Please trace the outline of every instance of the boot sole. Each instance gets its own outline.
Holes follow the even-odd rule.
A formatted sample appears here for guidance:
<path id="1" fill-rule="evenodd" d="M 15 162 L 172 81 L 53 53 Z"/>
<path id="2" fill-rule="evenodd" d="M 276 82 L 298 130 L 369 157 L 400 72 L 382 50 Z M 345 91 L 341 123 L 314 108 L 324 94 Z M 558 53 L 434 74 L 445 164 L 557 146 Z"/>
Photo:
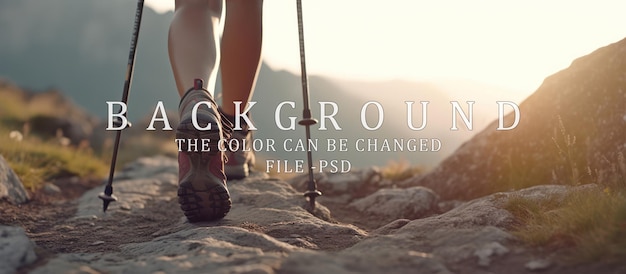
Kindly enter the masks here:
<path id="1" fill-rule="evenodd" d="M 178 191 L 178 200 L 180 207 L 184 214 L 190 222 L 212 221 L 224 218 L 230 210 L 232 205 L 230 195 L 227 188 L 220 179 L 212 175 L 208 169 L 208 159 L 220 153 L 217 148 L 217 143 L 220 139 L 220 133 L 213 131 L 196 131 L 190 123 L 180 124 L 176 134 L 176 138 L 187 139 L 211 139 L 210 144 L 215 144 L 210 146 L 210 151 L 206 152 L 188 152 L 187 154 L 190 158 L 191 166 L 191 170 L 190 175 L 182 179 L 179 184 Z M 183 151 L 187 150 L 187 146 L 183 146 Z"/>

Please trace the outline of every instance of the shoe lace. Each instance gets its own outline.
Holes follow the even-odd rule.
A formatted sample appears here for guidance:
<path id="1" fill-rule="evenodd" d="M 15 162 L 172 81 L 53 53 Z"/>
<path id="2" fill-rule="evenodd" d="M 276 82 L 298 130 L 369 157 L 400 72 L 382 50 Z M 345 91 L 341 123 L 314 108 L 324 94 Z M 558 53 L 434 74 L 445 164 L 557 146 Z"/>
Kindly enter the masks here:
<path id="1" fill-rule="evenodd" d="M 220 116 L 220 118 L 222 126 L 222 131 L 223 137 L 225 140 L 225 142 L 227 142 L 232 138 L 233 134 L 233 128 L 234 126 L 224 114 L 220 111 L 219 110 Z M 223 153 L 223 157 L 224 163 L 227 163 L 228 161 L 227 153 Z M 229 147 L 230 146 L 226 146 L 226 149 L 232 152 Z"/>
<path id="2" fill-rule="evenodd" d="M 220 111 L 219 110 L 222 129 L 223 134 L 225 139 L 227 139 L 227 140 L 231 138 L 233 134 L 233 130 L 234 124 L 230 122 L 228 118 Z"/>

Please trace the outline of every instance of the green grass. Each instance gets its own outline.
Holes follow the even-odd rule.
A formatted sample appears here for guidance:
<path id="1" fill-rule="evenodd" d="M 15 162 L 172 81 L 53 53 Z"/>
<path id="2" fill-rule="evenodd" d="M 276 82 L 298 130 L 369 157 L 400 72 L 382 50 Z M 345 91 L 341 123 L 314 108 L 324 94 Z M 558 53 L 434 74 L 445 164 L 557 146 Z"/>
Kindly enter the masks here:
<path id="1" fill-rule="evenodd" d="M 27 189 L 35 190 L 41 187 L 44 182 L 61 177 L 76 176 L 84 178 L 103 177 L 108 170 L 108 165 L 99 157 L 95 155 L 91 147 L 85 146 L 74 147 L 61 145 L 58 138 L 42 139 L 31 134 L 29 127 L 24 126 L 30 118 L 39 115 L 53 115 L 60 110 L 53 101 L 40 100 L 36 102 L 27 102 L 27 97 L 15 87 L 8 85 L 0 85 L 0 137 L 0 153 L 7 161 Z M 12 131 L 24 135 L 19 141 L 9 136 Z"/>
<path id="2" fill-rule="evenodd" d="M 47 136 L 38 134 L 36 128 L 32 128 L 32 118 L 49 116 L 53 117 L 73 112 L 71 105 L 59 105 L 48 97 L 55 99 L 55 95 L 44 95 L 36 100 L 26 95 L 16 87 L 4 84 L 0 80 L 0 135 L 0 153 L 7 160 L 26 188 L 36 191 L 44 182 L 57 178 L 69 176 L 76 176 L 84 178 L 95 177 L 104 177 L 108 172 L 112 151 L 112 134 L 101 144 L 60 145 L 59 136 Z M 164 134 L 141 134 L 126 132 L 123 136 L 119 154 L 117 168 L 141 156 L 149 156 L 160 154 L 175 156 L 175 146 L 172 136 Z M 24 135 L 23 141 L 17 141 L 9 137 L 10 131 L 17 131 Z"/>
<path id="3" fill-rule="evenodd" d="M 0 128 L 0 152 L 18 176 L 26 188 L 32 190 L 36 190 L 45 182 L 52 179 L 70 176 L 77 176 L 83 178 L 103 177 L 108 170 L 108 165 L 93 153 L 90 148 L 78 148 L 67 146 L 63 146 L 57 143 L 51 141 L 45 142 L 33 137 L 27 137 L 20 141 L 9 138 L 8 130 Z"/>

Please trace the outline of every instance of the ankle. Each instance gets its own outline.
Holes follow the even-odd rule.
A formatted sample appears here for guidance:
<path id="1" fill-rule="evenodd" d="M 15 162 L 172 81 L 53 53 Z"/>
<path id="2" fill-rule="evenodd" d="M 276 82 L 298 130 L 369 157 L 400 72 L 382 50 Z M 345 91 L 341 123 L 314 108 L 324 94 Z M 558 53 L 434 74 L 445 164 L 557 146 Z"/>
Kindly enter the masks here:
<path id="1" fill-rule="evenodd" d="M 194 86 L 187 91 L 181 98 L 179 106 L 179 116 L 181 120 L 189 119 L 191 117 L 193 109 L 198 103 L 203 103 L 196 108 L 198 113 L 213 112 L 215 111 L 209 110 L 217 106 L 213 98 L 209 92 L 203 87 L 203 83 L 202 79 L 195 79 Z"/>
<path id="2" fill-rule="evenodd" d="M 226 113 L 222 107 L 219 107 L 219 111 L 221 112 L 222 116 L 226 118 L 233 126 L 236 124 L 236 119 L 235 115 L 233 115 Z M 239 119 L 242 130 L 241 131 L 244 135 L 247 134 L 249 127 L 249 126 L 245 119 L 240 117 L 240 119 Z M 251 119 L 250 116 L 249 119 Z"/>

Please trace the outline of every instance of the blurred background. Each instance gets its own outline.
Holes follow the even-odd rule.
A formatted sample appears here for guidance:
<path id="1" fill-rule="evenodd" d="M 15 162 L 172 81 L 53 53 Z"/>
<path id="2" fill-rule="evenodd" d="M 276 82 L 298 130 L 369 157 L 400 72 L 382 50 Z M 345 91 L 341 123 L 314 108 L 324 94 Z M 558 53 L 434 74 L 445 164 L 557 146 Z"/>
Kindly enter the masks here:
<path id="1" fill-rule="evenodd" d="M 312 137 L 320 139 L 320 150 L 313 155 L 319 159 L 349 159 L 356 168 L 398 161 L 430 167 L 435 165 L 497 117 L 496 100 L 512 101 L 519 104 L 539 86 L 545 77 L 567 67 L 572 60 L 625 37 L 625 3 L 618 1 L 526 1 L 513 3 L 500 1 L 394 1 L 317 0 L 304 2 L 304 22 L 313 116 L 319 116 L 319 101 L 335 101 L 340 108 L 336 118 L 343 130 L 318 131 L 314 126 Z M 111 133 L 105 131 L 107 101 L 119 101 L 121 96 L 136 4 L 134 0 L 22 0 L 18 1 L 0 1 L 0 76 L 3 80 L 0 112 L 3 134 L 14 131 L 64 139 L 69 145 L 88 147 L 105 159 L 109 156 Z M 145 131 L 157 101 L 163 101 L 174 125 L 178 101 L 167 53 L 167 33 L 173 14 L 173 0 L 147 0 L 139 41 L 134 80 L 129 100 L 129 117 L 136 125 L 123 138 L 121 159 L 131 159 L 140 155 L 163 154 L 174 155 L 176 148 L 172 131 Z M 281 101 L 296 101 L 296 109 L 283 108 L 284 115 L 300 117 L 302 112 L 295 1 L 266 0 L 264 5 L 264 59 L 253 100 L 258 102 L 251 112 L 258 128 L 255 138 L 273 139 L 280 145 L 284 139 L 304 139 L 304 130 L 300 127 L 295 131 L 280 131 L 274 123 L 274 110 Z M 322 146 L 327 138 L 348 138 L 351 147 L 357 138 L 399 139 L 418 138 L 436 138 L 442 141 L 440 152 L 358 152 L 352 148 L 347 153 L 329 152 Z M 463 106 L 467 100 L 475 101 L 473 130 L 450 131 L 452 116 L 450 101 L 460 101 Z M 424 131 L 412 131 L 407 128 L 405 102 L 410 101 L 429 101 L 428 126 Z M 360 124 L 360 108 L 367 101 L 378 101 L 385 109 L 384 125 L 379 131 L 366 131 Z M 303 152 L 286 152 L 279 148 L 277 152 L 259 152 L 262 159 L 305 159 Z M 414 118 L 420 120 L 418 107 Z"/>

